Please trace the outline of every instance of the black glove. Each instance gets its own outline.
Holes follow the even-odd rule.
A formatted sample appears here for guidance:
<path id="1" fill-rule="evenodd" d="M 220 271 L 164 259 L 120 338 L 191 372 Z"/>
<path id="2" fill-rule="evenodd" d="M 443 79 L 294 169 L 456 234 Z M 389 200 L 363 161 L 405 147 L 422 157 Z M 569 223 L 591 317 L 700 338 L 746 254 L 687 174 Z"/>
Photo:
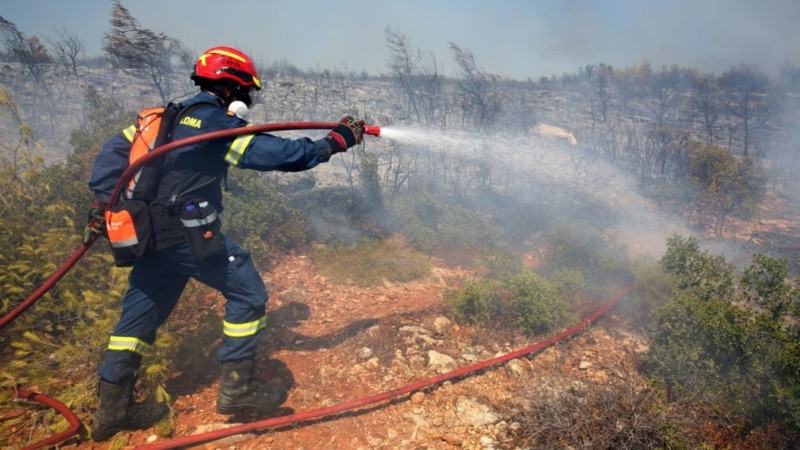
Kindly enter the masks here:
<path id="1" fill-rule="evenodd" d="M 86 244 L 90 241 L 93 235 L 98 236 L 103 235 L 105 231 L 105 220 L 104 216 L 105 208 L 105 203 L 96 200 L 90 207 L 87 216 L 87 224 L 84 231 L 83 243 Z"/>
<path id="2" fill-rule="evenodd" d="M 365 124 L 365 120 L 357 120 L 351 116 L 345 116 L 329 134 L 325 138 L 331 147 L 333 153 L 344 152 L 349 148 L 362 142 Z"/>

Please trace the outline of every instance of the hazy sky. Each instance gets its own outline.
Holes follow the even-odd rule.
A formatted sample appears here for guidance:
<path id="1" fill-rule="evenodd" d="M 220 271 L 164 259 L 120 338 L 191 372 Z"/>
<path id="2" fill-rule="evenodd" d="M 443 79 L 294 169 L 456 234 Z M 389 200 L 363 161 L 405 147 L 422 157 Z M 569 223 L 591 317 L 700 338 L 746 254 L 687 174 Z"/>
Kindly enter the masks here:
<path id="1" fill-rule="evenodd" d="M 618 68 L 649 62 L 655 68 L 673 63 L 717 74 L 737 64 L 754 64 L 773 75 L 786 62 L 800 66 L 800 0 L 393 0 L 355 1 L 292 0 L 122 0 L 122 4 L 137 18 L 143 27 L 175 37 L 197 52 L 214 45 L 235 45 L 266 63 L 284 58 L 302 69 L 318 67 L 385 74 L 388 55 L 384 32 L 387 26 L 408 36 L 412 47 L 435 54 L 440 65 L 451 75 L 456 69 L 447 43 L 452 42 L 472 52 L 478 65 L 488 72 L 520 79 L 574 73 L 585 64 L 606 63 Z M 53 37 L 62 26 L 85 41 L 89 55 L 101 53 L 103 34 L 109 30 L 109 0 L 1 0 L 0 14 L 26 34 Z"/>

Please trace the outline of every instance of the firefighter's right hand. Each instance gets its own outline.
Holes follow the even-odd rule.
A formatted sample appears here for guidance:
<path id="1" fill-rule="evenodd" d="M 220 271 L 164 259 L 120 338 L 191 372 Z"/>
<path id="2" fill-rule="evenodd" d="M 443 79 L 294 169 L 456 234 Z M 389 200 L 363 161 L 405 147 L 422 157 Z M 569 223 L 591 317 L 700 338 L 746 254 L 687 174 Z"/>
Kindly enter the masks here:
<path id="1" fill-rule="evenodd" d="M 364 129 L 366 125 L 364 120 L 357 120 L 353 117 L 348 115 L 342 118 L 337 125 L 325 138 L 331 147 L 333 153 L 342 152 L 362 142 L 363 138 Z"/>
<path id="2" fill-rule="evenodd" d="M 83 242 L 85 244 L 89 243 L 93 236 L 99 237 L 105 233 L 105 220 L 104 216 L 105 208 L 105 204 L 99 201 L 95 201 L 90 207 L 87 216 L 87 224 L 84 231 Z"/>

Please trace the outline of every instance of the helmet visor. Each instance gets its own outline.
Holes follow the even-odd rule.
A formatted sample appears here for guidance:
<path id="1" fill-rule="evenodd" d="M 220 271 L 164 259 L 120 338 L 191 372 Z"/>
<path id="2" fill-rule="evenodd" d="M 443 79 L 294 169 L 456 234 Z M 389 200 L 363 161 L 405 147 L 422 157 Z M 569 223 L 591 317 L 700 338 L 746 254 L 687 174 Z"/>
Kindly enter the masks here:
<path id="1" fill-rule="evenodd" d="M 221 67 L 220 71 L 230 74 L 241 80 L 246 84 L 254 86 L 257 90 L 261 90 L 261 82 L 258 78 L 247 72 L 240 70 L 228 67 Z"/>

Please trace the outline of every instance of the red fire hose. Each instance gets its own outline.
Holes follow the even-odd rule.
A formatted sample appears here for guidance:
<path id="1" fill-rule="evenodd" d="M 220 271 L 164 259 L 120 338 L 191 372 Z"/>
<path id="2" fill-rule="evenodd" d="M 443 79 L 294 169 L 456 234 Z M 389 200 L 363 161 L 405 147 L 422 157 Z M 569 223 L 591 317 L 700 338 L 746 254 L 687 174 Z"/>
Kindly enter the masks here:
<path id="1" fill-rule="evenodd" d="M 312 129 L 332 129 L 337 126 L 337 122 L 289 122 L 258 125 L 211 132 L 174 141 L 155 149 L 137 160 L 124 171 L 113 192 L 106 208 L 111 208 L 119 196 L 123 187 L 142 165 L 168 152 L 178 148 L 206 141 L 248 134 L 278 131 Z M 78 247 L 63 265 L 55 272 L 32 294 L 0 319 L 0 329 L 2 329 L 27 309 L 56 284 L 89 249 L 96 239 L 96 235 L 92 235 L 90 241 Z M 379 126 L 365 126 L 365 133 L 375 136 L 379 136 L 381 131 Z"/>
<path id="2" fill-rule="evenodd" d="M 38 393 L 30 391 L 18 389 L 8 390 L 19 398 L 23 398 L 41 403 L 51 407 L 64 416 L 68 420 L 70 427 L 66 430 L 30 446 L 22 448 L 24 450 L 31 450 L 55 445 L 78 433 L 81 427 L 81 423 L 77 416 L 64 404 L 48 396 Z"/>
<path id="3" fill-rule="evenodd" d="M 613 306 L 633 289 L 633 285 L 629 285 L 620 293 L 587 318 L 570 328 L 544 341 L 508 354 L 458 369 L 448 373 L 422 380 L 385 392 L 324 408 L 246 424 L 142 447 L 149 449 L 170 449 L 209 441 L 244 432 L 267 429 L 329 416 L 417 391 L 485 369 L 540 350 L 572 335 L 583 329 Z M 158 148 L 143 156 L 124 171 L 112 194 L 107 207 L 113 206 L 127 180 L 134 175 L 140 166 L 165 153 L 181 147 L 209 140 L 266 132 L 307 129 L 333 129 L 337 122 L 291 122 L 260 125 L 213 132 L 174 141 Z M 0 329 L 5 327 L 40 298 L 75 265 L 97 239 L 93 235 L 91 240 L 75 250 L 65 263 L 38 289 L 9 313 L 0 319 Z M 40 402 L 50 406 L 66 417 L 70 425 L 70 429 L 25 448 L 36 449 L 54 445 L 76 434 L 80 428 L 80 419 L 62 403 L 42 394 L 21 390 L 12 390 L 17 396 Z M 380 127 L 368 126 L 364 133 L 376 136 L 380 135 Z"/>
<path id="4" fill-rule="evenodd" d="M 368 405 L 388 400 L 395 397 L 414 392 L 480 371 L 538 351 L 566 338 L 580 331 L 607 311 L 631 291 L 635 285 L 631 284 L 626 287 L 618 294 L 591 315 L 570 328 L 546 340 L 507 354 L 457 369 L 447 373 L 422 380 L 385 392 L 323 408 L 260 421 L 253 422 L 200 434 L 174 439 L 160 443 L 138 447 L 140 449 L 157 450 L 178 448 L 219 439 L 229 436 L 254 431 L 260 431 L 299 422 L 327 417 Z"/>
<path id="5" fill-rule="evenodd" d="M 318 129 L 323 130 L 332 129 L 337 126 L 338 122 L 288 122 L 256 125 L 212 132 L 174 141 L 155 149 L 134 162 L 124 171 L 116 185 L 106 208 L 111 208 L 118 198 L 123 187 L 142 165 L 172 150 L 201 142 L 243 135 L 277 131 Z M 89 241 L 74 250 L 65 263 L 56 270 L 37 290 L 6 314 L 0 318 L 0 331 L 8 325 L 37 301 L 57 283 L 86 253 L 93 244 L 98 236 L 92 235 Z M 80 421 L 66 406 L 45 395 L 17 389 L 9 389 L 11 393 L 15 395 L 44 403 L 52 407 L 65 416 L 71 425 L 70 429 L 31 446 L 26 448 L 40 448 L 55 444 L 77 433 L 80 426 Z M 381 131 L 379 126 L 372 125 L 365 127 L 364 133 L 378 137 Z"/>

